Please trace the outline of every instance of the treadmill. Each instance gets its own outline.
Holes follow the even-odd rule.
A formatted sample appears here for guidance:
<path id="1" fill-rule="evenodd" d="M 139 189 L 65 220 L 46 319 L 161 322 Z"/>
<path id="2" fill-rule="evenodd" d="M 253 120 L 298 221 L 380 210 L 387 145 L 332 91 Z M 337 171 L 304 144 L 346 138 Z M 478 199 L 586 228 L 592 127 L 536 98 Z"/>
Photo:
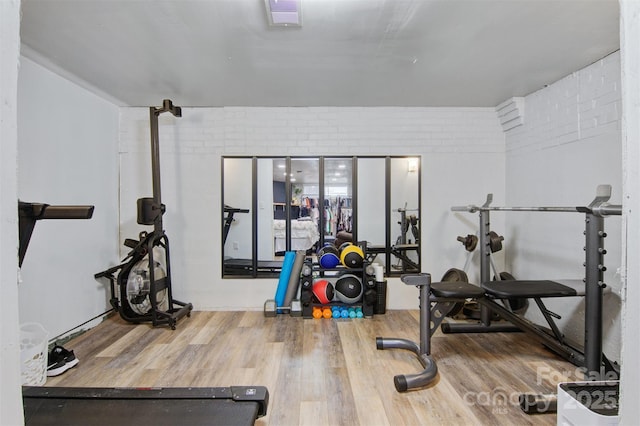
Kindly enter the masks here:
<path id="1" fill-rule="evenodd" d="M 283 261 L 267 260 L 257 260 L 255 263 L 253 259 L 248 259 L 225 257 L 224 262 L 224 275 L 243 275 L 241 276 L 253 275 L 254 271 L 262 276 L 267 276 L 271 275 L 275 277 L 279 276 L 282 268 Z M 238 213 L 249 213 L 249 209 L 242 209 L 229 206 L 224 204 L 223 229 L 223 240 L 225 245 L 232 224 L 234 220 L 234 215 Z"/>
<path id="2" fill-rule="evenodd" d="M 233 387 L 187 388 L 95 388 L 61 387 L 23 387 L 23 398 L 25 425 L 52 426 L 64 425 L 75 426 L 145 425 L 150 423 L 155 426 L 184 425 L 194 426 L 217 425 L 254 425 L 257 418 L 266 415 L 269 394 L 265 387 L 231 386 Z"/>

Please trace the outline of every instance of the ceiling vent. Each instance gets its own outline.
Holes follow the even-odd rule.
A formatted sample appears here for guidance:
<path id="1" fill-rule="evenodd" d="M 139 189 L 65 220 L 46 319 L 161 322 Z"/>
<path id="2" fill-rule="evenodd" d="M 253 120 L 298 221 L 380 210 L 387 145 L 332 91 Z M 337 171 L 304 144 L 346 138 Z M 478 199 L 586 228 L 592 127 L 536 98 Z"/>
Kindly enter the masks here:
<path id="1" fill-rule="evenodd" d="M 525 102 L 524 97 L 513 97 L 505 101 L 500 104 L 495 108 L 504 132 L 524 124 L 524 112 Z"/>
<path id="2" fill-rule="evenodd" d="M 302 25 L 301 0 L 265 0 L 269 24 L 270 26 L 291 27 L 301 27 Z"/>

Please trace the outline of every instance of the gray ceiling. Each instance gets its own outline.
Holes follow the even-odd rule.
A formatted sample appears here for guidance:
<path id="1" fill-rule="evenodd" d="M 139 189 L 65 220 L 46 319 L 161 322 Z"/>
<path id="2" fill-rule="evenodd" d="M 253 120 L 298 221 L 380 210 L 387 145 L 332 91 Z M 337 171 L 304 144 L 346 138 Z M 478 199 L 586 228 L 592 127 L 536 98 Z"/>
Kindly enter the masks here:
<path id="1" fill-rule="evenodd" d="M 299 28 L 268 27 L 264 0 L 22 0 L 23 13 L 21 31 L 24 55 L 77 82 L 109 96 L 120 105 L 139 106 L 157 105 L 165 97 L 182 106 L 493 106 L 511 97 L 527 95 L 619 49 L 619 13 L 618 0 L 302 0 L 303 27 Z"/>

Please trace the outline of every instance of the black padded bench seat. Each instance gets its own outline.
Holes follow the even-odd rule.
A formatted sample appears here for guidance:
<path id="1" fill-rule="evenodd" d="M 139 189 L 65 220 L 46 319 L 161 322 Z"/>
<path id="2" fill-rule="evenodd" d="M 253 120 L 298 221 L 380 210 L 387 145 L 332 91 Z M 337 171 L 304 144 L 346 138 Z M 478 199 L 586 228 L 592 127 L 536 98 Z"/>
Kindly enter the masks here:
<path id="1" fill-rule="evenodd" d="M 465 282 L 458 281 L 456 282 L 439 282 L 431 283 L 431 291 L 436 297 L 458 299 L 474 298 L 475 299 L 483 297 L 485 291 L 477 285 L 470 284 Z"/>
<path id="2" fill-rule="evenodd" d="M 486 293 L 496 298 L 533 298 L 577 296 L 578 294 L 575 289 L 554 281 L 544 280 L 503 280 L 499 281 L 484 282 L 481 287 L 485 289 Z"/>

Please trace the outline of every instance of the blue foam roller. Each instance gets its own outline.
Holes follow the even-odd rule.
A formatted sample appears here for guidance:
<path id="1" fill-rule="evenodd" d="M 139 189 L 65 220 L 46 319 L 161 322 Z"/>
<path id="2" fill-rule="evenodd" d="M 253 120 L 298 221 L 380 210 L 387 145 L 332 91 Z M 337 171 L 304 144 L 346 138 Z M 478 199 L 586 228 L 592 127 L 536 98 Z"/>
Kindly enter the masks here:
<path id="1" fill-rule="evenodd" d="M 295 251 L 287 251 L 285 254 L 277 288 L 276 291 L 275 298 L 276 306 L 284 306 L 284 301 L 291 273 L 296 255 Z"/>

